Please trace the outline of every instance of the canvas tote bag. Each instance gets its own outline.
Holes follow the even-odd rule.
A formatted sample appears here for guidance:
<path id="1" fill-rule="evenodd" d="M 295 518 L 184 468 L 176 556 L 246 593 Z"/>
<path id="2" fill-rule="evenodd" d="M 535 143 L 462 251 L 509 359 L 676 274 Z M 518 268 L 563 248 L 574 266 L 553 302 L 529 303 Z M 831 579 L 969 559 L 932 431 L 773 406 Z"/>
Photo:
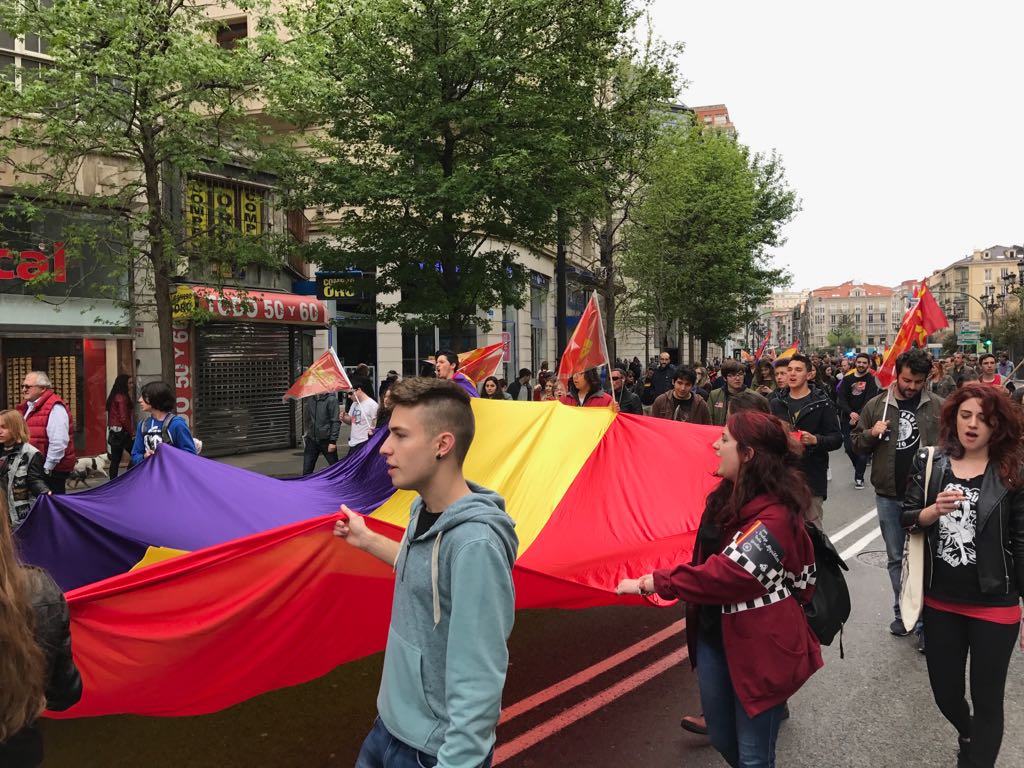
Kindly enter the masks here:
<path id="1" fill-rule="evenodd" d="M 904 627 L 908 633 L 912 631 L 919 620 L 923 607 L 925 540 L 926 535 L 924 531 L 916 530 L 908 534 L 906 539 L 902 566 L 900 603 L 901 617 Z M 935 447 L 927 447 L 928 454 L 925 473 L 923 508 L 929 505 L 928 499 Z"/>

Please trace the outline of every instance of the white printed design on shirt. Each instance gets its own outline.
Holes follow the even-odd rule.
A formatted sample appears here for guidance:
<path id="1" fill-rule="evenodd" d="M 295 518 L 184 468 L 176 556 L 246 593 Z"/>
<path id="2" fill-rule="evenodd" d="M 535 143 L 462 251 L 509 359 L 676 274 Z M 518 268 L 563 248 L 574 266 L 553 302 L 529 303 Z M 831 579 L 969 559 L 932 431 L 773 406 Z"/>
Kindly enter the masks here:
<path id="1" fill-rule="evenodd" d="M 951 567 L 976 564 L 975 540 L 977 516 L 976 510 L 981 489 L 967 487 L 955 482 L 946 485 L 944 490 L 961 492 L 965 498 L 957 504 L 957 508 L 952 512 L 939 517 L 939 535 L 938 556 Z"/>
<path id="2" fill-rule="evenodd" d="M 899 451 L 910 449 L 914 449 L 918 443 L 920 434 L 916 416 L 913 411 L 905 410 L 900 409 L 899 416 L 898 431 L 896 449 Z"/>

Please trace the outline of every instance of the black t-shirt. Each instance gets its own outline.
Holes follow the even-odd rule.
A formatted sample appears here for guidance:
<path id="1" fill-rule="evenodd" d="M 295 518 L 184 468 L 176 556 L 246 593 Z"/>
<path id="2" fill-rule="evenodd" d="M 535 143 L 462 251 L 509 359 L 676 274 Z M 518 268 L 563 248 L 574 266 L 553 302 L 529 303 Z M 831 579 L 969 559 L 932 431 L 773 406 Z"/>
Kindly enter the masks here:
<path id="1" fill-rule="evenodd" d="M 702 640 L 719 649 L 723 648 L 721 621 L 722 611 L 722 605 L 708 605 L 702 604 L 698 606 L 699 628 L 700 636 Z M 698 529 L 695 545 L 705 560 L 721 551 L 721 532 L 708 518 L 706 514 Z"/>
<path id="2" fill-rule="evenodd" d="M 429 531 L 438 520 L 442 513 L 430 513 L 424 505 L 417 517 L 417 523 L 415 532 L 413 538 L 417 538 Z"/>
<path id="3" fill-rule="evenodd" d="M 915 453 L 920 444 L 920 430 L 916 415 L 916 411 L 920 403 L 920 392 L 912 398 L 907 400 L 897 400 L 899 411 L 896 429 L 892 430 L 889 439 L 895 441 L 895 476 L 897 497 L 903 499 L 907 481 Z"/>
<path id="4" fill-rule="evenodd" d="M 1015 596 L 985 594 L 981 592 L 978 573 L 976 544 L 977 528 L 977 508 L 984 475 L 966 479 L 956 477 L 950 469 L 944 474 L 942 488 L 946 491 L 960 491 L 965 497 L 954 512 L 941 516 L 935 524 L 938 528 L 938 545 L 932 559 L 932 578 L 928 593 L 937 599 L 951 602 L 994 606 L 1015 605 L 1019 598 Z"/>
<path id="5" fill-rule="evenodd" d="M 852 412 L 859 413 L 863 408 L 870 397 L 877 393 L 877 388 L 870 387 L 870 381 L 873 375 L 869 372 L 861 377 L 853 373 L 848 373 L 842 380 L 842 384 L 847 396 L 847 401 Z"/>
<path id="6" fill-rule="evenodd" d="M 678 399 L 673 393 L 670 400 L 673 404 L 673 419 L 680 421 L 689 421 L 689 415 L 692 408 L 693 398 L 692 394 L 688 399 L 682 400 Z"/>
<path id="7" fill-rule="evenodd" d="M 791 426 L 795 429 L 802 410 L 809 402 L 814 392 L 812 392 L 802 398 L 790 398 L 787 404 L 787 408 L 789 412 L 790 422 Z"/>

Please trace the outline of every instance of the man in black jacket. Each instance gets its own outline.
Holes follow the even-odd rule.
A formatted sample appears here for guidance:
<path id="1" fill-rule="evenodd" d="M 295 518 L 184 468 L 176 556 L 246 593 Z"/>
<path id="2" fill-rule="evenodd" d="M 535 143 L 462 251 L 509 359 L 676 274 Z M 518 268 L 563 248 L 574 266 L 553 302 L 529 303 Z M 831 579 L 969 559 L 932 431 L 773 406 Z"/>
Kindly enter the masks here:
<path id="1" fill-rule="evenodd" d="M 629 387 L 625 386 L 626 371 L 622 368 L 614 368 L 611 373 L 612 395 L 615 402 L 619 404 L 620 412 L 638 415 L 643 415 L 643 408 L 640 399 Z"/>
<path id="2" fill-rule="evenodd" d="M 853 450 L 851 435 L 854 426 L 858 423 L 861 410 L 867 402 L 880 392 L 876 379 L 870 370 L 870 357 L 865 353 L 859 353 L 855 359 L 855 367 L 843 375 L 838 391 L 837 404 L 840 414 L 840 422 L 843 434 L 845 450 L 854 467 L 854 484 L 857 489 L 863 489 L 868 457 Z"/>
<path id="3" fill-rule="evenodd" d="M 307 397 L 305 401 L 306 420 L 308 425 L 304 440 L 303 463 L 303 476 L 313 473 L 320 454 L 324 455 L 328 465 L 332 465 L 338 461 L 337 443 L 340 431 L 339 414 L 339 403 L 337 394 L 332 392 Z"/>
<path id="4" fill-rule="evenodd" d="M 808 382 L 812 363 L 805 355 L 797 354 L 791 357 L 788 364 L 789 388 L 770 400 L 772 413 L 791 426 L 793 431 L 799 432 L 799 440 L 804 447 L 801 468 L 806 477 L 812 493 L 812 508 L 808 514 L 808 521 L 822 528 L 823 502 L 827 497 L 828 452 L 839 449 L 843 442 L 843 435 L 831 400 L 821 389 L 809 387 Z"/>
<path id="5" fill-rule="evenodd" d="M 662 351 L 659 356 L 659 366 L 653 371 L 652 382 L 654 398 L 672 389 L 674 376 L 676 367 L 671 364 L 671 359 L 670 354 L 666 351 Z"/>

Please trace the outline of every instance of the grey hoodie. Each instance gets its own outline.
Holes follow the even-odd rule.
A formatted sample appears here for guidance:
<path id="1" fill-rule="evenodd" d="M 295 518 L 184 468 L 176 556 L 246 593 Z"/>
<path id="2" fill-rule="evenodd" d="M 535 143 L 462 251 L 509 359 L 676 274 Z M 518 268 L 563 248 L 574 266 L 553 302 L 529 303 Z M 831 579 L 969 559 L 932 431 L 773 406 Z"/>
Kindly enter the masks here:
<path id="1" fill-rule="evenodd" d="M 508 659 L 507 642 L 514 621 L 514 591 L 511 573 L 519 545 L 512 520 L 504 510 L 504 500 L 494 492 L 469 482 L 471 493 L 445 509 L 431 529 L 418 538 L 413 538 L 424 502 L 418 498 L 411 507 L 410 520 L 395 566 L 396 584 L 378 704 L 379 716 L 390 733 L 402 742 L 438 758 L 437 765 L 446 768 L 478 768 L 493 747 Z"/>

